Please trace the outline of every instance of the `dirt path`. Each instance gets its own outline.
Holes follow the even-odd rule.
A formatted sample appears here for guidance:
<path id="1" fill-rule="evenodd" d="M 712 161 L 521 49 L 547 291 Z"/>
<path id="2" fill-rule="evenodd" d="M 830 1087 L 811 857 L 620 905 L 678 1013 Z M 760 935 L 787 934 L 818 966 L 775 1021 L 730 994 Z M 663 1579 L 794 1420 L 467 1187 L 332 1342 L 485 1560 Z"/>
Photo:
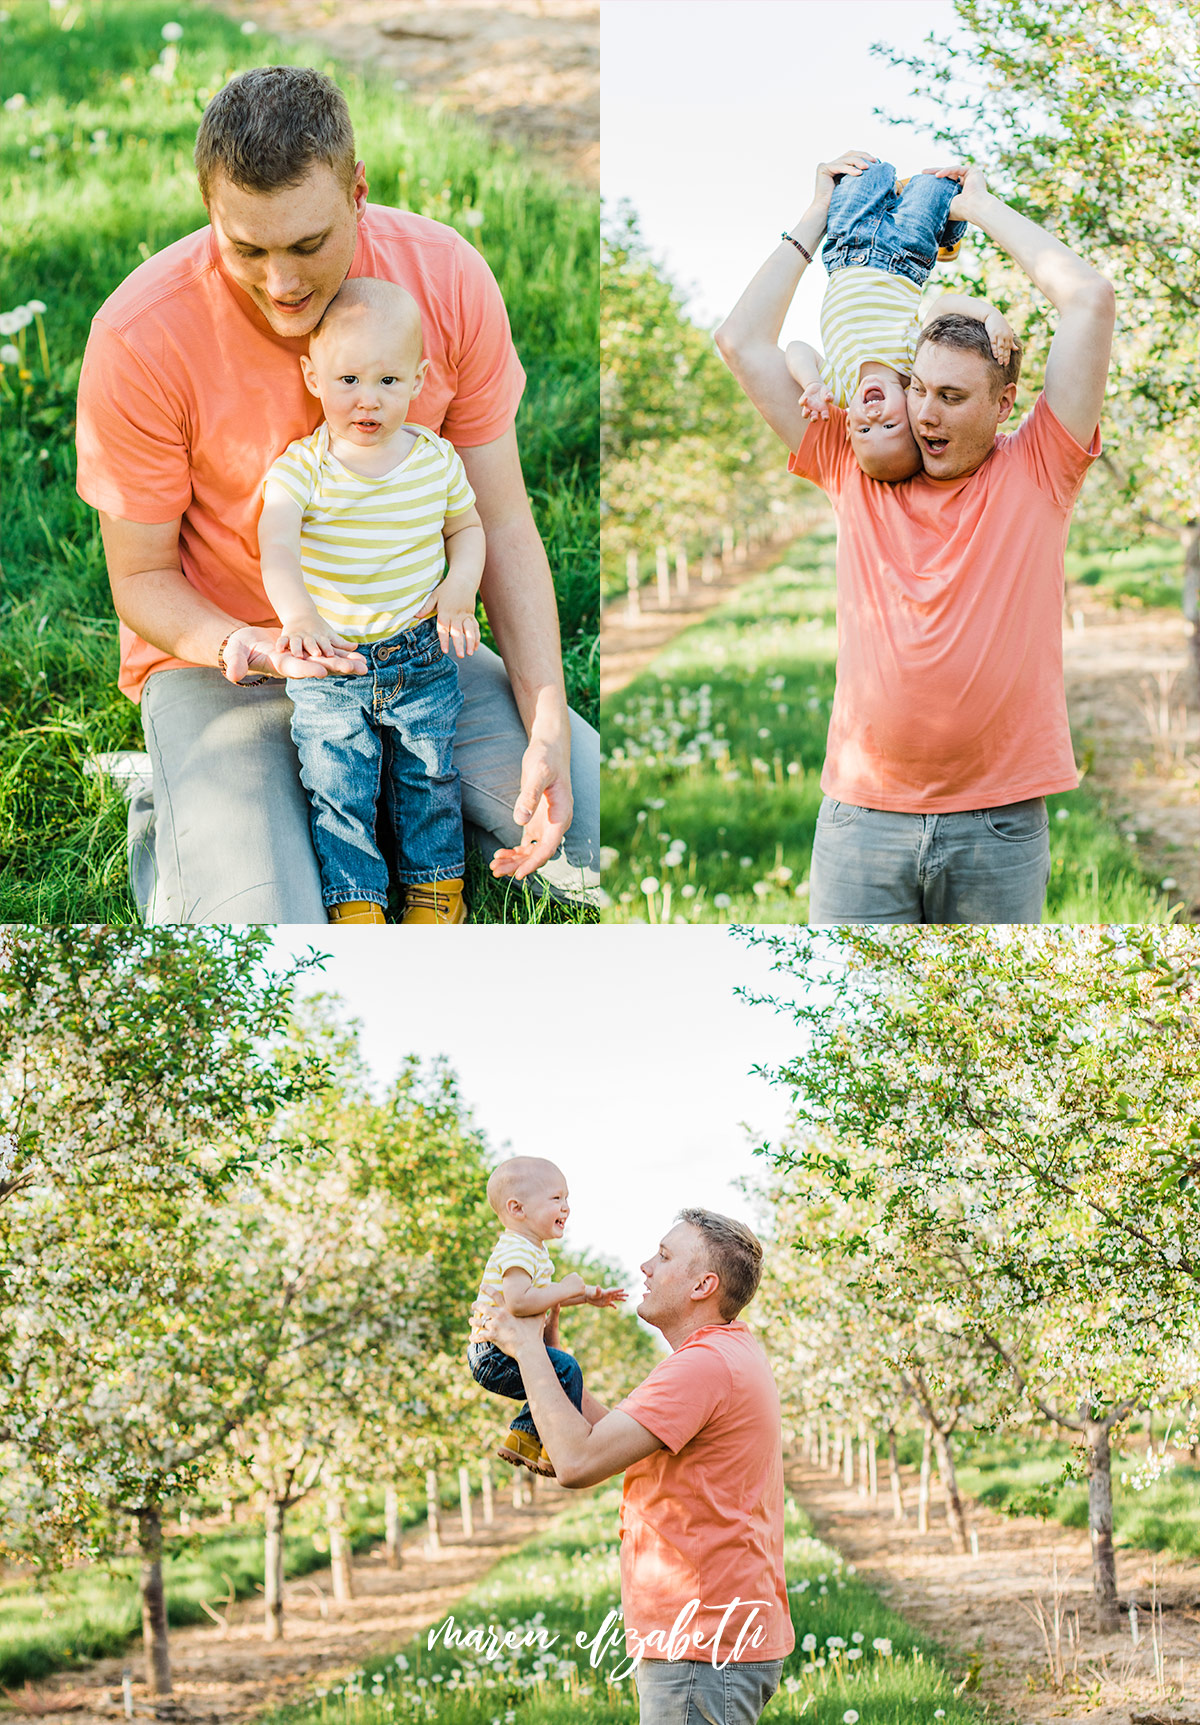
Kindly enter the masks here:
<path id="1" fill-rule="evenodd" d="M 819 1530 L 907 1620 L 958 1654 L 981 1656 L 979 1697 L 990 1704 L 992 1718 L 1017 1720 L 1022 1725 L 1130 1725 L 1131 1718 L 1169 1725 L 1200 1725 L 1200 1568 L 1137 1552 L 1118 1552 L 1118 1587 L 1123 1606 L 1137 1599 L 1144 1639 L 1135 1651 L 1128 1631 L 1104 1638 L 1092 1630 L 1090 1556 L 1086 1533 L 1028 1518 L 1009 1520 L 972 1504 L 968 1519 L 980 1538 L 978 1558 L 953 1553 L 941 1502 L 935 1502 L 930 1535 L 916 1533 L 916 1478 L 904 1473 L 907 1522 L 893 1523 L 885 1486 L 878 1507 L 806 1463 L 789 1469 L 789 1489 L 811 1514 Z M 1061 1598 L 1069 1614 L 1077 1610 L 1081 1633 L 1078 1690 L 1058 1693 L 1047 1684 L 1047 1663 L 1039 1631 L 1021 1607 L 1037 1594 L 1052 1612 L 1056 1560 Z M 1156 1576 L 1163 1607 L 1168 1698 L 1156 1697 L 1149 1629 L 1151 1588 Z"/>
<path id="2" fill-rule="evenodd" d="M 469 1545 L 457 1533 L 443 1531 L 440 1555 L 423 1550 L 424 1527 L 409 1531 L 399 1571 L 386 1569 L 381 1548 L 354 1560 L 355 1599 L 340 1606 L 333 1601 L 328 1568 L 285 1584 L 285 1639 L 272 1644 L 262 1641 L 262 1600 L 243 1600 L 228 1610 L 229 1630 L 200 1626 L 171 1631 L 171 1655 L 177 1719 L 234 1725 L 270 1707 L 301 1699 L 308 1689 L 333 1683 L 376 1653 L 398 1651 L 409 1638 L 441 1620 L 493 1565 L 551 1523 L 572 1499 L 553 1482 L 539 1482 L 535 1505 L 515 1509 L 497 1496 L 493 1526 L 479 1527 Z M 132 1669 L 135 1718 L 154 1718 L 156 1708 L 146 1692 L 140 1646 L 133 1646 L 123 1658 L 98 1660 L 81 1671 L 61 1673 L 37 1687 L 38 1702 L 28 1710 L 66 1725 L 108 1725 L 124 1716 L 121 1681 L 123 1668 Z"/>
<path id="3" fill-rule="evenodd" d="M 205 0 L 240 22 L 249 22 L 286 40 L 310 42 L 318 51 L 360 71 L 368 67 L 397 81 L 409 97 L 426 103 L 439 99 L 472 115 L 505 141 L 533 151 L 546 163 L 593 189 L 599 182 L 599 11 L 597 0 L 435 0 L 253 0 Z"/>
<path id="4" fill-rule="evenodd" d="M 1200 708 L 1184 621 L 1177 611 L 1111 607 L 1098 599 L 1094 588 L 1072 587 L 1068 595 L 1069 626 L 1063 637 L 1068 706 L 1078 749 L 1083 747 L 1089 780 L 1107 799 L 1123 828 L 1138 831 L 1138 854 L 1156 878 L 1176 881 L 1169 897 L 1184 906 L 1184 920 L 1200 921 Z"/>

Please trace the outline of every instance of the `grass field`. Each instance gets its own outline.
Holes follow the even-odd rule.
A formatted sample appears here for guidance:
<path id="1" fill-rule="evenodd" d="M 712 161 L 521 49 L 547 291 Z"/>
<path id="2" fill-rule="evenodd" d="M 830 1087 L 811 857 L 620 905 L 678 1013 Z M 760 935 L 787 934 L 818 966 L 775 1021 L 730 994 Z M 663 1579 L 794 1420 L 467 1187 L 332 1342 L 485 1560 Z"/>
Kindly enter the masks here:
<path id="1" fill-rule="evenodd" d="M 957 1471 L 960 1487 L 986 1507 L 1005 1513 L 1038 1513 L 1069 1527 L 1088 1528 L 1087 1481 L 1063 1481 L 1063 1468 L 1072 1456 L 1067 1444 L 1038 1441 L 1026 1443 L 985 1438 L 971 1442 Z M 1163 1551 L 1183 1561 L 1200 1559 L 1200 1466 L 1179 1464 L 1158 1478 L 1142 1484 L 1144 1449 L 1114 1458 L 1114 1540 L 1118 1547 Z"/>
<path id="2" fill-rule="evenodd" d="M 639 1711 L 626 1655 L 608 1616 L 619 1604 L 616 1491 L 610 1488 L 572 1508 L 545 1534 L 499 1565 L 453 1612 L 457 1631 L 479 1630 L 484 1650 L 438 1641 L 431 1651 L 423 1638 L 392 1657 L 377 1660 L 309 1701 L 268 1716 L 272 1725 L 392 1725 L 408 1721 L 431 1721 L 443 1725 L 603 1725 L 634 1725 Z M 785 1560 L 798 1646 L 785 1665 L 781 1690 L 762 1715 L 766 1722 L 800 1719 L 823 1725 L 854 1719 L 869 1725 L 967 1724 L 979 1715 L 954 1693 L 955 1683 L 932 1644 L 917 1636 L 819 1542 L 800 1513 L 789 1507 Z M 488 1627 L 530 1642 L 486 1657 Z"/>
<path id="3" fill-rule="evenodd" d="M 809 862 L 821 794 L 819 780 L 835 683 L 834 540 L 831 524 L 793 542 L 775 567 L 743 584 L 720 609 L 679 636 L 640 677 L 605 703 L 603 803 L 605 922 L 806 922 Z M 1170 899 L 1139 866 L 1136 854 L 1091 793 L 1085 788 L 1050 799 L 1052 870 L 1044 920 L 1057 923 L 1169 921 Z M 1097 554 L 1079 561 L 1109 588 L 1127 581 L 1147 591 L 1146 570 Z M 1156 545 L 1149 550 L 1154 588 L 1170 591 L 1170 552 Z"/>
<path id="4" fill-rule="evenodd" d="M 142 1632 L 137 1559 L 131 1558 L 73 1568 L 35 1583 L 18 1579 L 0 1580 L 0 1687 L 19 1685 L 94 1658 L 117 1655 Z M 261 1587 L 264 1557 L 262 1522 L 250 1520 L 228 1528 L 211 1528 L 169 1543 L 174 1550 L 163 1562 L 169 1624 L 180 1625 L 209 1621 L 200 1601 L 224 1602 L 231 1582 L 237 1598 L 248 1597 Z M 299 1577 L 328 1563 L 328 1553 L 316 1505 L 305 1503 L 294 1510 L 285 1525 L 285 1574 Z M 382 1497 L 377 1504 L 347 1503 L 347 1528 L 354 1550 L 368 1548 L 380 1539 Z M 409 1526 L 425 1517 L 425 1493 L 414 1490 L 401 1507 L 402 1522 Z M 447 1483 L 442 1494 L 447 1509 L 457 1503 L 457 1491 Z"/>
<path id="5" fill-rule="evenodd" d="M 0 309 L 43 303 L 44 317 L 10 337 L 22 357 L 2 367 L 6 583 L 0 603 L 0 852 L 0 921 L 127 922 L 134 916 L 124 877 L 124 806 L 118 791 L 83 771 L 92 752 L 142 746 L 136 709 L 115 687 L 117 636 L 95 517 L 74 493 L 73 403 L 92 313 L 139 261 L 206 222 L 190 163 L 201 108 L 231 73 L 253 64 L 309 60 L 263 34 L 246 35 L 218 12 L 152 0 L 12 0 L 0 25 L 0 158 L 4 174 Z M 460 228 L 481 249 L 498 277 L 530 384 L 517 423 L 528 484 L 556 577 L 569 697 L 594 720 L 597 653 L 597 200 L 529 167 L 463 119 L 406 105 L 389 84 L 366 82 L 324 62 L 346 90 L 375 202 L 398 204 Z M 579 919 L 580 912 L 540 904 L 521 888 L 494 882 L 476 864 L 468 885 L 477 921 Z M 183 26 L 177 48 L 161 36 L 168 22 Z"/>

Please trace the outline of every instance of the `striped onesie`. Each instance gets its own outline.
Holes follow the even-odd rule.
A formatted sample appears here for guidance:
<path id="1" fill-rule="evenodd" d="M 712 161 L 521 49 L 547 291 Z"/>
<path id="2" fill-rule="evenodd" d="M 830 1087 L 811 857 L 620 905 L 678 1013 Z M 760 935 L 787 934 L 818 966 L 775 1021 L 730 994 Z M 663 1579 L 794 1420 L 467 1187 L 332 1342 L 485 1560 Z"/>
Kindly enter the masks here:
<path id="1" fill-rule="evenodd" d="M 396 468 L 382 477 L 366 477 L 344 466 L 330 450 L 328 426 L 322 423 L 312 434 L 291 444 L 272 466 L 263 483 L 276 482 L 303 510 L 299 556 L 305 585 L 324 621 L 354 642 L 368 643 L 386 640 L 421 616 L 431 593 L 443 578 L 446 560 L 443 533 L 446 518 L 470 509 L 475 499 L 460 458 L 451 444 L 420 425 L 410 425 L 417 441 Z"/>
<path id="2" fill-rule="evenodd" d="M 919 312 L 922 289 L 902 275 L 865 265 L 840 267 L 831 274 L 822 305 L 821 335 L 824 358 L 822 377 L 840 408 L 847 407 L 857 388 L 862 364 L 881 361 L 903 375 L 911 374 L 920 327 Z"/>

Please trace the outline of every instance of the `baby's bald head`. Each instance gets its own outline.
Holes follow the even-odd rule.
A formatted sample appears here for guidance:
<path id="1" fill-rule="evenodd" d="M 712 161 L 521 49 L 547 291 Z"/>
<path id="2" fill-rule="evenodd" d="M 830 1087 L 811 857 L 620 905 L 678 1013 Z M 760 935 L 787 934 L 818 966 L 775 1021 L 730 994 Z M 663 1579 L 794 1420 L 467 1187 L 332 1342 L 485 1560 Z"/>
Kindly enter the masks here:
<path id="1" fill-rule="evenodd" d="M 415 362 L 421 359 L 423 342 L 420 310 L 414 297 L 405 289 L 397 284 L 377 278 L 363 277 L 345 281 L 330 303 L 310 338 L 310 352 L 316 353 L 325 339 L 334 334 L 341 336 L 365 333 L 368 329 L 374 334 L 385 334 L 397 356 Z"/>
<path id="2" fill-rule="evenodd" d="M 487 1196 L 489 1203 L 502 1222 L 509 1217 L 508 1203 L 513 1198 L 524 1207 L 539 1196 L 547 1196 L 560 1187 L 565 1194 L 566 1182 L 561 1170 L 547 1159 L 519 1155 L 501 1163 L 492 1173 L 488 1181 Z"/>

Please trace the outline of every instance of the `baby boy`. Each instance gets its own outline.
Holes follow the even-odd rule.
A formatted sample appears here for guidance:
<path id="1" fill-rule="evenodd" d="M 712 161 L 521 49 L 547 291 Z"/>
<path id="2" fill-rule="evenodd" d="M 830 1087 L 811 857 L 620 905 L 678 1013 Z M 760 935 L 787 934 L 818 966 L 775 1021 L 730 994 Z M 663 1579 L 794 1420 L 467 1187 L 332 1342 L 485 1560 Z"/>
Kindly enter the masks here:
<path id="1" fill-rule="evenodd" d="M 517 1362 L 482 1335 L 481 1326 L 490 1312 L 501 1305 L 518 1318 L 545 1315 L 545 1343 L 557 1378 L 576 1409 L 581 1409 L 583 1377 L 576 1359 L 558 1347 L 558 1309 L 564 1305 L 612 1306 L 626 1298 L 624 1289 L 590 1286 L 574 1271 L 557 1282 L 546 1241 L 561 1239 L 570 1210 L 566 1180 L 555 1164 L 541 1158 L 514 1157 L 499 1165 L 488 1180 L 487 1198 L 503 1229 L 488 1259 L 473 1314 L 468 1360 L 473 1377 L 484 1389 L 523 1402 L 525 1390 Z M 505 1461 L 553 1477 L 554 1467 L 539 1438 L 527 1401 L 523 1403 L 496 1455 Z"/>

